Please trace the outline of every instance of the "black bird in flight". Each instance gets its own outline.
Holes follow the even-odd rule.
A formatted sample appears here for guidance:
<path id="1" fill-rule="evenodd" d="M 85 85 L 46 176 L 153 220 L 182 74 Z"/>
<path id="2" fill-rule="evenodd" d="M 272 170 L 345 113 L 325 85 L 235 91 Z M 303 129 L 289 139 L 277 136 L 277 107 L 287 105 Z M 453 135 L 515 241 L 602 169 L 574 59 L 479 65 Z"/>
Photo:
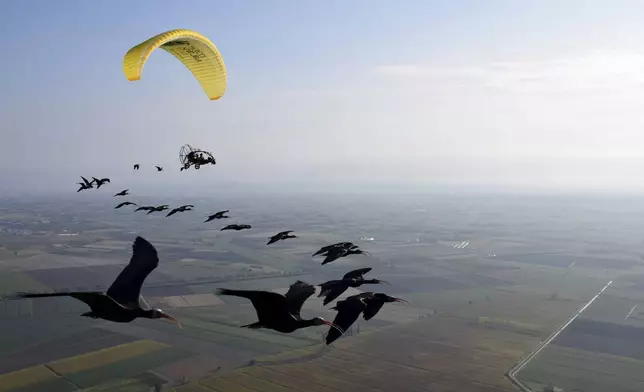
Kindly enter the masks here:
<path id="1" fill-rule="evenodd" d="M 366 268 L 356 269 L 345 274 L 341 280 L 333 280 L 320 284 L 321 290 L 317 297 L 325 297 L 323 304 L 324 306 L 336 299 L 346 291 L 350 287 L 356 288 L 364 284 L 370 284 L 389 283 L 379 279 L 364 279 L 364 275 L 372 270 L 371 266 Z"/>
<path id="2" fill-rule="evenodd" d="M 313 256 L 322 255 L 329 252 L 331 250 L 337 248 L 344 248 L 348 249 L 357 248 L 358 246 L 353 244 L 352 242 L 341 242 L 339 243 L 338 243 L 322 247 L 311 256 Z"/>
<path id="3" fill-rule="evenodd" d="M 90 189 L 93 188 L 93 182 L 95 181 L 88 181 L 85 177 L 81 176 L 82 181 L 83 180 L 82 184 L 81 182 L 77 183 L 81 186 L 77 192 L 79 192 L 82 190 Z"/>
<path id="4" fill-rule="evenodd" d="M 77 183 L 81 186 L 80 187 L 77 191 L 78 192 L 89 189 L 93 188 L 93 186 L 92 185 L 88 186 L 85 184 L 81 182 L 79 182 Z"/>
<path id="5" fill-rule="evenodd" d="M 267 245 L 269 245 L 278 241 L 283 240 L 290 238 L 298 238 L 297 236 L 293 235 L 288 235 L 294 231 L 290 230 L 288 231 L 283 231 L 271 237 L 267 243 Z"/>
<path id="6" fill-rule="evenodd" d="M 179 207 L 171 210 L 166 216 L 167 217 L 171 216 L 178 212 L 191 211 L 194 206 L 195 205 L 183 205 Z"/>
<path id="7" fill-rule="evenodd" d="M 153 206 L 141 206 L 134 210 L 135 212 L 138 211 L 142 211 L 140 210 L 146 211 L 150 211 L 156 208 Z"/>
<path id="8" fill-rule="evenodd" d="M 105 178 L 99 179 L 95 177 L 92 177 L 94 182 L 96 183 L 96 188 L 99 189 L 102 185 L 106 183 L 110 183 L 110 179 L 109 178 Z"/>
<path id="9" fill-rule="evenodd" d="M 362 312 L 364 320 L 369 320 L 376 315 L 385 303 L 392 302 L 404 302 L 408 303 L 407 301 L 399 298 L 393 297 L 383 293 L 366 292 L 349 297 L 345 300 L 339 301 L 331 309 L 339 311 L 334 319 L 333 323 L 339 326 L 341 329 L 346 331 L 358 318 Z M 326 345 L 330 344 L 342 335 L 336 329 L 330 328 L 326 337 Z"/>
<path id="10" fill-rule="evenodd" d="M 140 165 L 138 164 L 134 164 L 133 166 L 133 170 L 139 170 Z"/>
<path id="11" fill-rule="evenodd" d="M 344 248 L 333 248 L 327 253 L 325 258 L 321 264 L 321 266 L 332 262 L 340 258 L 348 256 L 354 254 L 363 254 L 370 255 L 370 253 L 360 249 L 356 246 L 353 248 L 348 249 Z"/>
<path id="12" fill-rule="evenodd" d="M 85 303 L 90 307 L 91 311 L 82 314 L 82 316 L 96 319 L 99 318 L 113 322 L 128 323 L 139 317 L 153 319 L 165 318 L 181 326 L 175 318 L 166 314 L 160 309 L 153 309 L 140 294 L 141 288 L 146 278 L 158 265 L 159 261 L 156 249 L 146 240 L 141 237 L 137 237 L 132 245 L 133 253 L 128 265 L 123 270 L 105 293 L 96 291 L 88 292 L 65 292 L 36 294 L 20 293 L 14 298 L 33 298 L 69 296 Z"/>
<path id="13" fill-rule="evenodd" d="M 312 326 L 323 325 L 328 325 L 332 328 L 338 328 L 341 336 L 343 331 L 334 324 L 319 317 L 306 320 L 301 318 L 300 312 L 304 302 L 316 291 L 314 286 L 298 280 L 291 285 L 286 295 L 268 291 L 218 289 L 217 294 L 235 296 L 245 298 L 250 300 L 257 313 L 258 321 L 254 323 L 241 326 L 254 329 L 264 328 L 271 329 L 284 333 L 290 333 L 298 329 Z"/>
<path id="14" fill-rule="evenodd" d="M 114 197 L 119 196 L 124 196 L 130 194 L 128 193 L 129 189 L 126 189 L 120 192 L 115 194 Z"/>
<path id="15" fill-rule="evenodd" d="M 220 211 L 207 217 L 206 221 L 204 223 L 210 222 L 211 221 L 215 219 L 221 219 L 230 218 L 224 214 L 229 213 L 229 210 L 222 210 L 224 211 Z"/>
<path id="16" fill-rule="evenodd" d="M 237 225 L 239 224 L 230 224 L 232 225 L 228 225 L 221 229 L 220 231 L 229 230 L 234 230 L 238 231 L 251 228 L 251 226 L 247 224 Z"/>
<path id="17" fill-rule="evenodd" d="M 163 167 L 159 166 L 156 166 L 155 164 L 155 166 L 157 170 L 157 171 L 161 172 L 159 171 L 163 171 Z"/>
<path id="18" fill-rule="evenodd" d="M 124 206 L 129 205 L 137 205 L 137 204 L 132 202 L 126 201 L 124 202 L 123 202 L 119 204 L 114 208 L 117 209 L 118 209 Z"/>
<path id="19" fill-rule="evenodd" d="M 169 205 L 161 205 L 159 206 L 153 207 L 150 209 L 149 209 L 147 213 L 148 215 L 154 212 L 161 212 L 167 210 L 169 207 Z"/>

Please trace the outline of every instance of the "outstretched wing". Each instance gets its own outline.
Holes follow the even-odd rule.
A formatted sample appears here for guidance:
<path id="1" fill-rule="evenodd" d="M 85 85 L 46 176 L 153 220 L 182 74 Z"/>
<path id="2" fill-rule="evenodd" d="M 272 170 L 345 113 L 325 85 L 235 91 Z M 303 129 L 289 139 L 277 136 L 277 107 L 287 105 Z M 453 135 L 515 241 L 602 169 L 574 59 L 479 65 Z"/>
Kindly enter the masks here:
<path id="1" fill-rule="evenodd" d="M 158 266 L 159 260 L 157 252 L 153 245 L 141 237 L 137 237 L 133 244 L 133 253 L 129 263 L 119 275 L 107 291 L 106 294 L 117 302 L 124 306 L 131 307 L 141 306 L 140 295 L 141 288 L 148 275 Z"/>
<path id="2" fill-rule="evenodd" d="M 340 280 L 331 280 L 318 285 L 320 288 L 320 292 L 317 297 L 322 297 L 327 295 L 330 291 L 339 281 Z"/>
<path id="3" fill-rule="evenodd" d="M 365 320 L 369 320 L 375 316 L 380 310 L 384 304 L 384 302 L 380 300 L 376 299 L 372 299 L 365 301 L 367 302 L 367 306 L 365 310 L 364 311 L 363 316 Z"/>
<path id="4" fill-rule="evenodd" d="M 337 281 L 337 283 L 335 284 L 327 291 L 326 296 L 323 302 L 323 306 L 328 304 L 337 298 L 345 292 L 349 287 L 346 281 Z"/>
<path id="5" fill-rule="evenodd" d="M 293 315 L 299 318 L 302 306 L 307 299 L 315 293 L 315 287 L 312 285 L 299 280 L 290 286 L 289 290 L 285 295 L 289 312 Z"/>
<path id="6" fill-rule="evenodd" d="M 335 318 L 334 317 L 333 323 L 339 327 L 344 331 L 347 331 L 350 326 L 357 320 L 360 314 L 366 307 L 365 303 L 359 298 L 351 297 L 343 301 L 341 301 L 335 306 L 338 311 Z M 334 328 L 329 328 L 326 338 L 326 343 L 327 345 L 338 339 L 342 334 Z"/>
<path id="7" fill-rule="evenodd" d="M 251 301 L 254 308 L 255 308 L 259 321 L 268 320 L 274 317 L 288 317 L 287 313 L 287 301 L 284 295 L 278 293 L 266 291 L 244 290 L 218 289 L 216 292 L 217 295 L 224 295 L 235 296 L 245 298 Z"/>
<path id="8" fill-rule="evenodd" d="M 82 180 L 84 181 L 85 185 L 90 185 L 94 182 L 92 181 L 93 182 L 88 181 L 85 177 L 81 176 Z"/>
<path id="9" fill-rule="evenodd" d="M 358 279 L 363 278 L 363 274 L 364 275 L 372 270 L 371 266 L 366 268 L 357 269 L 352 271 L 351 271 L 344 275 L 343 279 Z"/>
<path id="10" fill-rule="evenodd" d="M 346 256 L 347 252 L 347 250 L 343 248 L 332 248 L 327 254 L 325 258 L 321 264 L 323 265 L 334 261 L 342 257 Z"/>
<path id="11" fill-rule="evenodd" d="M 17 293 L 16 295 L 2 298 L 4 299 L 16 299 L 35 298 L 58 297 L 68 296 L 84 302 L 91 308 L 98 308 L 108 300 L 103 293 L 96 291 L 90 292 L 66 292 L 44 293 Z"/>

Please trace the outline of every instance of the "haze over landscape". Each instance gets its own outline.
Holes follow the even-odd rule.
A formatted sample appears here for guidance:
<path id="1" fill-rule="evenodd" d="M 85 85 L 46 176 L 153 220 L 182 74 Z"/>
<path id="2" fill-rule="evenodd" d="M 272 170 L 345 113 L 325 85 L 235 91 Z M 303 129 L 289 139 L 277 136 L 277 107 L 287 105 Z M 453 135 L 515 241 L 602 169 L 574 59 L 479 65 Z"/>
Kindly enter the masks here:
<path id="1" fill-rule="evenodd" d="M 167 180 L 146 179 L 141 188 L 187 186 L 206 190 L 223 180 L 262 185 L 289 183 L 291 191 L 313 186 L 405 186 L 413 190 L 448 186 L 563 190 L 641 190 L 642 184 L 631 179 L 640 172 L 643 116 L 638 106 L 643 97 L 642 82 L 641 3 L 593 1 L 543 2 L 477 1 L 329 2 L 322 4 L 193 1 L 188 8 L 182 3 L 148 1 L 91 3 L 75 0 L 55 2 L 29 0 L 3 2 L 0 17 L 7 53 L 15 53 L 11 60 L 1 62 L 3 137 L 0 159 L 5 190 L 65 190 L 64 180 L 77 174 L 80 161 L 85 169 L 131 179 L 130 160 L 169 165 L 175 163 L 178 147 L 187 142 L 216 150 L 219 159 L 227 163 L 205 179 L 173 171 Z M 229 72 L 229 87 L 225 98 L 215 103 L 204 100 L 197 83 L 178 61 L 163 53 L 154 53 L 140 83 L 127 83 L 119 65 L 125 50 L 145 36 L 185 25 L 212 38 L 224 56 Z M 18 159 L 27 152 L 36 159 Z"/>
<path id="2" fill-rule="evenodd" d="M 0 2 L 0 27 L 4 37 L 0 84 L 0 392 L 117 391 L 216 392 L 498 391 L 585 391 L 640 392 L 644 377 L 644 206 L 642 194 L 644 103 L 644 3 L 636 1 L 351 1 L 155 1 L 9 0 Z M 339 340 L 324 345 L 329 326 L 315 326 L 288 333 L 242 327 L 259 319 L 249 300 L 218 294 L 217 289 L 287 291 L 297 279 L 314 285 L 341 279 L 348 271 L 371 267 L 365 278 L 389 282 L 351 287 L 325 307 L 320 287 L 303 303 L 302 318 L 336 319 L 338 302 L 365 292 L 382 292 L 410 303 L 386 303 L 372 319 L 360 316 Z M 137 319 L 127 324 L 82 317 L 89 307 L 71 297 L 21 298 L 16 293 L 106 291 L 129 261 L 136 236 L 144 237 L 157 250 L 160 261 L 141 289 L 146 301 L 182 322 L 182 330 L 166 320 Z M 126 50 L 158 33 L 179 28 L 195 30 L 213 40 L 227 67 L 227 91 L 220 100 L 210 101 L 193 75 L 175 58 L 159 49 L 151 55 L 138 82 L 128 82 L 122 70 Z M 218 163 L 180 171 L 179 149 L 186 143 L 211 152 Z M 349 240 L 369 254 L 345 256 L 324 265 L 313 254 L 320 247 Z M 81 177 L 110 178 L 110 183 L 77 192 Z M 267 245 L 268 238 L 286 229 L 298 236 Z M 166 205 L 169 211 L 134 211 L 137 207 Z M 230 217 L 204 222 L 206 217 L 224 209 Z M 194 210 L 165 215 L 179 205 L 194 205 Z M 220 230 L 230 224 L 249 224 L 245 231 Z M 124 200 L 137 204 L 116 208 Z"/>

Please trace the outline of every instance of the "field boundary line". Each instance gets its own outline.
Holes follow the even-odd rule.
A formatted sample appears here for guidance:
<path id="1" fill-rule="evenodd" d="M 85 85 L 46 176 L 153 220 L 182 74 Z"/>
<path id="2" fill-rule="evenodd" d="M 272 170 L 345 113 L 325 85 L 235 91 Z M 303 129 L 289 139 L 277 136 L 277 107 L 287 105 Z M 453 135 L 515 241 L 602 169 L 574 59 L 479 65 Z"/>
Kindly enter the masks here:
<path id="1" fill-rule="evenodd" d="M 611 280 L 587 303 L 577 311 L 564 323 L 538 345 L 527 355 L 514 365 L 506 374 L 512 383 L 524 392 L 533 392 L 531 389 L 515 376 L 544 349 L 566 328 L 602 294 L 614 281 Z"/>
<path id="2" fill-rule="evenodd" d="M 63 379 L 70 384 L 79 390 L 83 388 L 82 387 L 78 385 L 71 380 L 67 378 L 63 375 L 59 373 L 52 368 L 47 364 L 43 364 L 43 366 L 53 373 L 55 375 Z"/>

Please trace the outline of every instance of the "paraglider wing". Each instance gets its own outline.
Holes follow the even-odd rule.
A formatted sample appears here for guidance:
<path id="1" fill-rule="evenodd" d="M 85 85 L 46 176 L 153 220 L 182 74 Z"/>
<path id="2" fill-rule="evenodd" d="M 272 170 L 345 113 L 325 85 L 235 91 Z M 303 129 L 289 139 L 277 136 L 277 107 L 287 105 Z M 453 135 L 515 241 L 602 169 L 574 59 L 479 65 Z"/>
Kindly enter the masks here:
<path id="1" fill-rule="evenodd" d="M 211 100 L 218 100 L 224 95 L 227 83 L 227 77 L 225 65 L 222 57 L 216 47 L 208 38 L 197 32 L 185 29 L 176 29 L 159 34 L 131 48 L 126 54 L 123 61 L 123 69 L 128 81 L 135 81 L 140 79 L 143 67 L 151 54 L 158 48 L 165 50 L 181 61 L 193 74 Z"/>

